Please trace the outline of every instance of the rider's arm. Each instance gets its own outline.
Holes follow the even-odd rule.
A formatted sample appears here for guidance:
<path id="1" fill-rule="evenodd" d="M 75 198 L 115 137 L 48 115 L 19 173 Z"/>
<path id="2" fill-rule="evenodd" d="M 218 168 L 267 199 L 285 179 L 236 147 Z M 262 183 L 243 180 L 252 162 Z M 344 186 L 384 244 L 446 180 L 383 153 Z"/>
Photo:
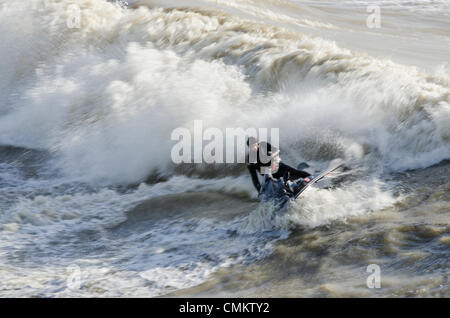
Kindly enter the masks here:
<path id="1" fill-rule="evenodd" d="M 280 151 L 277 147 L 273 146 L 269 143 L 267 143 L 267 151 L 269 156 L 273 158 L 273 157 L 278 156 Z"/>
<path id="2" fill-rule="evenodd" d="M 261 148 L 259 148 L 262 153 L 260 153 L 266 155 L 270 157 L 274 154 L 278 153 L 279 151 L 279 149 L 278 148 L 271 145 L 270 143 L 266 142 L 260 142 L 259 147 Z"/>
<path id="3" fill-rule="evenodd" d="M 258 194 L 261 188 L 261 187 L 257 174 L 257 170 L 255 165 L 251 164 L 247 164 L 247 167 L 249 170 L 253 184 L 258 192 Z"/>

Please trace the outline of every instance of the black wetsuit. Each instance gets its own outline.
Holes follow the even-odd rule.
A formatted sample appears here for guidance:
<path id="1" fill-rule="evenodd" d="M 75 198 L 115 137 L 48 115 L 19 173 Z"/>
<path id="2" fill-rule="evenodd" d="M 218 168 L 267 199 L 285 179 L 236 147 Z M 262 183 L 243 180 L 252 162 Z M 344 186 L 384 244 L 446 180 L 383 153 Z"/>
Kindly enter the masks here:
<path id="1" fill-rule="evenodd" d="M 257 173 L 258 172 L 263 175 L 261 168 L 266 168 L 270 169 L 272 163 L 271 158 L 272 155 L 278 152 L 277 148 L 270 145 L 271 143 L 261 142 L 258 149 L 257 153 L 250 156 L 250 152 L 247 156 L 247 168 L 248 168 L 254 185 L 258 192 L 260 191 L 261 185 L 258 178 Z M 298 170 L 287 165 L 280 161 L 278 165 L 278 170 L 271 175 L 276 179 L 283 177 L 285 181 L 286 180 L 292 180 L 301 178 L 305 178 L 310 176 L 310 174 L 304 171 Z M 253 159 L 250 163 L 250 158 Z"/>

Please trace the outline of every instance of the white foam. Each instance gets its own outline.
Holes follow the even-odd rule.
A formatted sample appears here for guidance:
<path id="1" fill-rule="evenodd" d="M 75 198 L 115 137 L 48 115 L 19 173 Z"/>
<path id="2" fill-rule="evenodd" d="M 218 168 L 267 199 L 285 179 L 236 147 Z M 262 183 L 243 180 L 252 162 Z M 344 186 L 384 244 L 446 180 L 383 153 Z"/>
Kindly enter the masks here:
<path id="1" fill-rule="evenodd" d="M 304 194 L 294 204 L 287 218 L 287 222 L 292 222 L 291 225 L 300 225 L 310 227 L 325 225 L 337 220 L 344 221 L 348 218 L 359 215 L 381 210 L 385 208 L 392 207 L 394 203 L 402 199 L 392 195 L 392 185 L 386 183 L 376 179 L 371 180 L 360 181 L 352 184 L 334 189 L 317 189 L 317 188 L 306 190 Z"/>

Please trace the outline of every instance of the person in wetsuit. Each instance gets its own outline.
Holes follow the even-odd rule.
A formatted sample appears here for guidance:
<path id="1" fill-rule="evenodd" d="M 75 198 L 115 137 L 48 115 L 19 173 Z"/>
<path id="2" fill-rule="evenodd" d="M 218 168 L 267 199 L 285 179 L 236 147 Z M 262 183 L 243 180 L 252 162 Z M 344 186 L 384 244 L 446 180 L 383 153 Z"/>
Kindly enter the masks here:
<path id="1" fill-rule="evenodd" d="M 262 142 L 258 143 L 257 139 L 253 137 L 249 137 L 247 140 L 247 145 L 249 148 L 249 152 L 247 156 L 247 167 L 249 170 L 253 184 L 258 192 L 259 194 L 261 187 L 261 185 L 257 176 L 258 172 L 262 175 L 269 174 L 274 179 L 279 179 L 283 177 L 285 181 L 294 180 L 301 178 L 305 178 L 307 183 L 311 175 L 307 172 L 293 168 L 283 163 L 279 157 L 279 149 L 266 142 Z"/>

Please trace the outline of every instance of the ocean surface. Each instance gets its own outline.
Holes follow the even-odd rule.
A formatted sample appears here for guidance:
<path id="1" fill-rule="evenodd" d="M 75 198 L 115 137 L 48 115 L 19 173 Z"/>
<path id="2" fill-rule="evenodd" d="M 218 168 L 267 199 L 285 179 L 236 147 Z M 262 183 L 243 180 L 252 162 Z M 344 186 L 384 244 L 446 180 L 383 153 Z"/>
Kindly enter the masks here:
<path id="1" fill-rule="evenodd" d="M 153 297 L 157 296 L 220 297 L 450 297 L 450 4 L 448 0 L 301 1 L 265 0 L 129 1 L 129 5 L 103 0 L 9 0 L 0 2 L 0 297 Z M 306 160 L 314 170 L 322 170 L 339 157 L 350 168 L 328 186 L 311 187 L 284 213 L 277 213 L 270 204 L 260 204 L 244 164 L 174 164 L 171 159 L 171 132 L 178 127 L 192 127 L 193 120 L 202 120 L 205 127 L 257 127 L 280 128 L 281 158 L 290 166 Z M 379 269 L 380 287 L 369 284 L 371 263 Z M 377 28 L 367 19 L 378 10 L 380 14 Z"/>

